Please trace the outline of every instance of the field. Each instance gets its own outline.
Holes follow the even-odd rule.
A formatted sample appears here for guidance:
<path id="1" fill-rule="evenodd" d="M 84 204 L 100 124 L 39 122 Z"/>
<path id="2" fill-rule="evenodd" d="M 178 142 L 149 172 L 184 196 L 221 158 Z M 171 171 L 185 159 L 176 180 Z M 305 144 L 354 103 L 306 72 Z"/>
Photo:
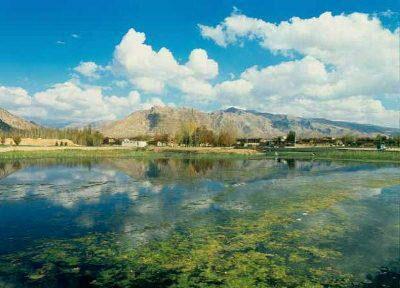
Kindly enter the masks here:
<path id="1" fill-rule="evenodd" d="M 67 143 L 68 146 L 78 146 L 71 141 L 72 140 L 66 139 L 52 139 L 32 138 L 21 138 L 21 141 L 20 146 L 32 146 L 49 147 L 56 146 L 56 143 Z M 12 138 L 6 138 L 5 140 L 5 144 L 8 145 L 13 145 L 14 143 Z M 3 146 L 1 145 L 0 145 L 1 148 Z"/>
<path id="2" fill-rule="evenodd" d="M 238 149 L 217 147 L 215 148 L 197 147 L 199 148 L 189 147 L 186 148 L 180 147 L 173 148 L 169 147 L 165 147 L 149 149 L 141 149 L 122 147 L 36 147 L 21 147 L 0 147 L 0 159 L 30 159 L 53 158 L 119 158 L 142 157 L 179 157 L 183 156 L 210 157 L 215 157 L 217 154 L 219 158 L 227 157 L 231 158 L 252 157 L 264 157 L 264 154 L 250 149 Z"/>
<path id="3" fill-rule="evenodd" d="M 303 159 L 331 159 L 350 160 L 365 161 L 372 162 L 370 161 L 385 162 L 400 162 L 400 151 L 387 151 L 365 150 L 360 149 L 360 150 L 353 149 L 349 150 L 344 149 L 324 148 L 304 148 L 296 149 L 290 148 L 292 149 L 281 149 L 274 151 L 266 152 L 266 157 L 273 157 Z"/>
<path id="4" fill-rule="evenodd" d="M 190 156 L 208 158 L 206 157 L 231 158 L 275 158 L 312 159 L 352 160 L 372 162 L 400 162 L 400 151 L 349 150 L 328 148 L 299 148 L 281 149 L 270 151 L 264 153 L 249 149 L 239 149 L 216 147 L 165 147 L 146 149 L 140 149 L 121 147 L 27 147 L 21 146 L 19 147 L 0 147 L 0 159 L 29 159 L 52 158 L 116 158 L 151 157 L 155 158 L 166 157 L 173 157 Z"/>

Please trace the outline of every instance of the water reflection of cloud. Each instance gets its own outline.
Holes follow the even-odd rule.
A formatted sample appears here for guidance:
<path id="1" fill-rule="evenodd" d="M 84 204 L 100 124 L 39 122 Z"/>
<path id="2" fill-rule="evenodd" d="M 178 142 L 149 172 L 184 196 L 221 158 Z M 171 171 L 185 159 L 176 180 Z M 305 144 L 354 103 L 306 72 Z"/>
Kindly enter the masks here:
<path id="1" fill-rule="evenodd" d="M 382 188 L 362 188 L 364 189 L 360 189 L 359 194 L 362 197 L 371 197 L 380 195 L 382 192 Z"/>
<path id="2" fill-rule="evenodd" d="M 94 226 L 95 222 L 95 221 L 92 215 L 86 214 L 84 214 L 82 215 L 76 219 L 75 220 L 75 221 L 79 227 L 80 226 L 86 228 L 92 228 Z"/>
<path id="3" fill-rule="evenodd" d="M 30 197 L 40 197 L 47 198 L 57 204 L 70 208 L 81 202 L 96 204 L 102 195 L 126 194 L 133 201 L 137 200 L 140 194 L 160 194 L 164 190 L 176 190 L 176 185 L 185 185 L 183 179 L 190 179 L 190 175 L 184 173 L 188 169 L 204 175 L 195 178 L 187 184 L 195 187 L 196 191 L 190 195 L 190 199 L 181 199 L 181 205 L 189 205 L 200 208 L 208 208 L 204 203 L 211 203 L 208 198 L 214 195 L 209 191 L 220 191 L 224 186 L 249 192 L 261 187 L 271 190 L 271 185 L 281 180 L 286 188 L 291 187 L 290 178 L 280 177 L 286 170 L 278 169 L 279 165 L 287 165 L 287 163 L 277 163 L 270 160 L 246 161 L 230 161 L 230 165 L 220 161 L 184 161 L 175 159 L 151 162 L 121 159 L 117 161 L 110 161 L 100 165 L 91 166 L 90 169 L 82 166 L 72 167 L 66 167 L 59 165 L 53 167 L 28 168 L 17 172 L 2 180 L 0 199 L 7 200 L 15 200 Z M 299 170 L 295 176 L 296 185 L 321 179 L 326 182 L 326 176 L 333 181 L 342 177 L 342 168 L 345 164 L 334 164 L 330 162 L 316 162 L 296 161 L 296 169 Z M 354 186 L 362 186 L 363 178 L 374 172 L 366 169 L 351 174 Z M 238 197 L 239 204 L 229 205 L 238 209 L 249 209 L 250 205 L 244 205 L 247 193 Z M 301 170 L 318 170 L 320 174 L 302 177 Z M 157 170 L 158 176 L 149 178 L 147 172 L 150 166 Z M 202 187 L 196 187 L 192 181 L 203 181 Z M 368 191 L 364 193 L 376 194 L 380 191 Z M 220 187 L 216 187 L 214 183 L 219 183 Z M 120 167 L 124 173 L 117 171 Z M 321 171 L 332 171 L 326 174 Z M 149 211 L 148 207 L 142 210 Z M 227 186 L 227 182 L 233 183 Z M 133 174 L 134 178 L 128 175 Z M 390 172 L 390 168 L 385 169 Z M 209 179 L 209 183 L 204 179 Z M 221 183 L 220 179 L 225 179 Z M 211 182 L 214 186 L 210 187 Z M 195 202 L 203 203 L 202 205 Z M 318 177 L 314 179 L 309 178 Z"/>
<path id="4" fill-rule="evenodd" d="M 34 199 L 44 198 L 55 204 L 68 208 L 72 208 L 81 203 L 90 204 L 94 205 L 99 203 L 102 196 L 106 195 L 111 196 L 120 194 L 124 194 L 132 201 L 136 201 L 141 193 L 149 194 L 157 194 L 161 192 L 164 186 L 159 183 L 154 185 L 149 181 L 136 181 L 125 175 L 110 169 L 92 168 L 90 171 L 79 167 L 65 169 L 61 168 L 58 172 L 51 169 L 45 169 L 38 171 L 33 171 L 30 169 L 20 171 L 8 177 L 2 184 L 0 188 L 0 200 L 22 200 L 27 198 Z M 145 210 L 150 208 L 141 208 Z"/>
<path id="5" fill-rule="evenodd" d="M 301 192 L 305 195 L 310 191 L 324 187 L 333 193 L 343 188 L 350 189 L 354 194 L 361 193 L 364 197 L 380 194 L 380 189 L 369 189 L 365 184 L 366 180 L 378 179 L 382 176 L 392 178 L 398 174 L 398 169 L 388 168 L 371 169 L 357 168 L 352 170 L 343 164 L 313 163 L 298 161 L 294 170 L 290 170 L 287 163 L 278 163 L 268 160 L 234 160 L 228 165 L 219 161 L 202 163 L 178 160 L 170 161 L 155 161 L 152 165 L 153 173 L 149 177 L 149 162 L 143 160 L 107 160 L 104 164 L 87 167 L 77 166 L 68 167 L 60 166 L 33 168 L 22 170 L 0 181 L 0 201 L 5 200 L 22 201 L 26 199 L 44 199 L 55 206 L 64 208 L 69 213 L 75 213 L 73 224 L 86 229 L 95 229 L 96 225 L 105 225 L 123 233 L 125 237 L 133 243 L 138 243 L 166 235 L 184 222 L 195 225 L 200 221 L 216 221 L 224 213 L 231 215 L 243 215 L 241 213 L 266 211 L 272 204 L 289 197 L 297 197 Z M 303 219 L 298 224 L 308 223 L 315 216 L 301 215 L 306 211 L 302 211 L 292 217 Z M 318 221 L 322 226 L 328 220 L 321 216 Z M 32 172 L 30 180 L 24 176 Z M 42 173 L 37 178 L 34 173 Z M 191 170 L 188 175 L 185 169 Z"/>
<path id="6" fill-rule="evenodd" d="M 91 204 L 97 204 L 103 194 L 112 195 L 126 193 L 131 200 L 137 200 L 138 192 L 141 187 L 140 183 L 134 181 L 122 174 L 118 175 L 116 171 L 96 169 L 88 170 L 77 167 L 77 168 L 60 169 L 60 171 L 54 171 L 50 169 L 45 169 L 38 171 L 33 171 L 29 169 L 17 172 L 5 179 L 0 187 L 0 200 L 21 200 L 27 198 L 45 198 L 56 205 L 60 205 L 67 208 L 71 208 L 80 202 Z M 144 185 L 146 189 L 150 189 L 151 185 L 148 183 Z"/>
<path id="7" fill-rule="evenodd" d="M 26 182 L 41 181 L 46 179 L 47 177 L 47 173 L 44 171 L 36 171 L 25 170 L 18 172 L 7 177 L 8 180 L 11 181 Z"/>

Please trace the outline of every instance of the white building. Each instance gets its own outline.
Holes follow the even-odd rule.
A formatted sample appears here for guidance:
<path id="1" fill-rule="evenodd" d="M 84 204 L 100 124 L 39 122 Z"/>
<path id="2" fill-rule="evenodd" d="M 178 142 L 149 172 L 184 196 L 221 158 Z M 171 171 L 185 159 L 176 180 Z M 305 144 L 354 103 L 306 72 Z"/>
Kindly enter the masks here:
<path id="1" fill-rule="evenodd" d="M 163 147 L 167 146 L 167 143 L 159 141 L 157 141 L 156 145 L 157 143 L 157 147 Z"/>
<path id="2" fill-rule="evenodd" d="M 147 146 L 147 142 L 146 141 L 132 140 L 128 139 L 124 139 L 121 144 L 122 146 L 126 147 L 130 147 L 143 148 Z"/>

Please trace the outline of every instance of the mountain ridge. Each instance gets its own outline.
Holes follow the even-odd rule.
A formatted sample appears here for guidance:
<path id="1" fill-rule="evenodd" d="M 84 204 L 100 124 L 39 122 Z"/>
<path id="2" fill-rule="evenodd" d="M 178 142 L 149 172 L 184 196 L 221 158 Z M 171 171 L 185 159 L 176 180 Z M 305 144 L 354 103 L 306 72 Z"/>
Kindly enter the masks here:
<path id="1" fill-rule="evenodd" d="M 0 108 L 0 131 L 9 131 L 13 129 L 22 130 L 26 130 L 35 129 L 39 127 L 38 125 L 32 122 L 15 115 L 6 110 L 2 108 Z"/>
<path id="2" fill-rule="evenodd" d="M 259 138 L 268 138 L 285 135 L 291 130 L 296 131 L 297 135 L 304 138 L 313 137 L 321 137 L 328 136 L 337 137 L 349 134 L 360 136 L 374 136 L 378 134 L 391 135 L 400 133 L 400 129 L 385 127 L 369 124 L 362 124 L 350 122 L 330 120 L 322 118 L 307 118 L 287 115 L 285 114 L 275 114 L 251 110 L 247 110 L 231 107 L 224 110 L 218 110 L 211 112 L 205 112 L 197 110 L 193 108 L 183 107 L 177 108 L 165 106 L 155 106 L 146 110 L 139 110 L 130 114 L 125 118 L 108 123 L 97 128 L 107 137 L 120 138 L 131 138 L 146 135 L 152 136 L 165 133 L 175 135 L 179 130 L 184 122 L 191 121 L 195 122 L 199 126 L 204 126 L 216 132 L 228 125 L 233 126 L 237 131 L 238 137 Z"/>

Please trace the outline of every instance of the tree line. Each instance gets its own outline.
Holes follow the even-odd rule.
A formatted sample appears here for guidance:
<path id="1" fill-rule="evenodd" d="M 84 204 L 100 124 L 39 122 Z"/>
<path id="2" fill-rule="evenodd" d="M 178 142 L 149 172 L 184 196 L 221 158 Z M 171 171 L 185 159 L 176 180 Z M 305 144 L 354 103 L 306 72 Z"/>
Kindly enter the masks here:
<path id="1" fill-rule="evenodd" d="M 91 146 L 99 146 L 103 144 L 104 136 L 98 131 L 96 131 L 89 127 L 82 129 L 67 128 L 63 129 L 53 128 L 47 128 L 39 127 L 41 128 L 26 130 L 19 130 L 13 129 L 6 131 L 0 132 L 0 138 L 1 144 L 5 144 L 7 138 L 11 138 L 15 145 L 19 145 L 22 138 L 31 138 L 36 139 L 40 138 L 45 139 L 67 139 L 78 145 Z"/>
<path id="2" fill-rule="evenodd" d="M 238 134 L 236 126 L 232 123 L 225 123 L 220 130 L 216 132 L 203 125 L 199 125 L 195 120 L 190 120 L 182 123 L 178 130 L 174 135 L 166 133 L 158 133 L 153 136 L 146 135 L 135 137 L 136 140 L 144 140 L 149 142 L 149 144 L 157 144 L 157 142 L 168 143 L 172 142 L 178 145 L 187 146 L 232 146 L 236 144 Z M 26 130 L 20 130 L 12 129 L 8 131 L 0 131 L 0 144 L 4 145 L 7 138 L 12 138 L 14 145 L 20 145 L 22 138 L 31 138 L 35 139 L 39 138 L 46 139 L 67 139 L 78 145 L 89 146 L 99 146 L 105 144 L 111 144 L 110 139 L 98 131 L 93 129 L 90 126 L 83 129 L 69 128 L 60 129 L 58 128 L 47 128 L 41 127 L 36 129 Z M 394 147 L 400 147 L 400 135 L 395 135 L 390 137 L 383 135 L 378 135 L 374 137 L 358 137 L 354 135 L 345 135 L 341 137 L 334 138 L 330 137 L 308 138 L 297 139 L 295 131 L 289 131 L 285 139 L 281 136 L 272 139 L 275 143 L 292 146 L 296 143 L 311 144 L 311 145 L 322 144 L 331 144 L 336 146 L 340 143 L 345 146 L 362 147 L 370 147 L 383 145 Z M 114 139 L 113 144 L 121 144 L 121 139 Z M 57 142 L 58 146 L 65 146 L 65 141 Z"/>
<path id="3" fill-rule="evenodd" d="M 225 146 L 223 147 L 233 146 L 236 142 L 238 134 L 235 126 L 231 124 L 225 124 L 217 133 L 203 125 L 199 125 L 194 121 L 189 121 L 184 123 L 183 123 L 178 131 L 172 139 L 168 139 L 167 135 L 163 134 L 159 136 L 156 136 L 156 138 L 160 138 L 160 141 L 164 142 L 169 141 L 174 141 L 176 144 L 186 146 Z"/>
<path id="4" fill-rule="evenodd" d="M 391 147 L 400 147 L 400 136 L 399 134 L 391 136 L 381 135 L 377 135 L 373 137 L 356 136 L 356 135 L 347 134 L 340 137 L 334 138 L 330 137 L 308 138 L 304 138 L 298 141 L 300 142 L 298 143 L 315 145 L 320 144 L 330 144 L 338 146 L 342 145 L 348 147 L 378 147 L 384 145 Z"/>

